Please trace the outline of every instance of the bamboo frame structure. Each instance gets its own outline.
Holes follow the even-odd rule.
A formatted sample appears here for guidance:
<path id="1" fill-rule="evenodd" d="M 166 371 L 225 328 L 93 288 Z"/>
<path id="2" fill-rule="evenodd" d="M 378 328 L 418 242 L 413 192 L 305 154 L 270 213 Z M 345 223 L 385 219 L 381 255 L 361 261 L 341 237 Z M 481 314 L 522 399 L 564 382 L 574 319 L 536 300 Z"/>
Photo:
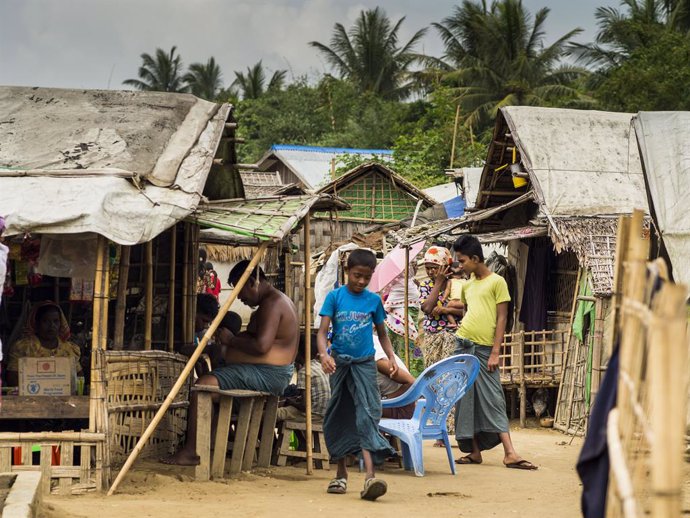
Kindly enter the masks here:
<path id="1" fill-rule="evenodd" d="M 174 352 L 175 324 L 175 292 L 176 270 L 176 257 L 177 235 L 177 225 L 173 225 L 171 233 L 170 252 L 169 294 L 168 307 L 168 352 Z"/>
<path id="2" fill-rule="evenodd" d="M 152 241 L 148 241 L 145 245 L 145 258 L 146 276 L 145 299 L 145 316 L 144 329 L 145 333 L 144 342 L 144 350 L 151 350 L 152 340 L 152 325 L 153 303 L 153 287 L 154 283 L 153 274 L 153 245 Z"/>
<path id="3" fill-rule="evenodd" d="M 270 242 L 263 242 L 250 262 L 245 271 L 234 287 L 228 298 L 200 341 L 185 367 L 180 376 L 151 422 L 139 440 L 108 491 L 108 496 L 112 495 L 116 490 L 133 464 L 146 443 L 164 416 L 179 391 L 192 371 L 208 342 L 216 331 L 222 319 L 246 283 L 254 269 L 258 264 Z"/>
<path id="4" fill-rule="evenodd" d="M 307 461 L 306 473 L 309 475 L 313 474 L 313 445 L 312 422 L 311 373 L 311 293 L 311 260 L 310 213 L 305 214 L 304 233 L 304 250 L 305 280 L 305 305 L 304 309 L 305 327 L 305 383 L 306 405 L 305 411 L 306 423 L 306 463 Z"/>
<path id="5" fill-rule="evenodd" d="M 687 396 L 687 372 L 688 334 L 686 301 L 688 288 L 665 280 L 665 264 L 657 268 L 646 263 L 649 243 L 642 236 L 642 213 L 637 211 L 623 222 L 618 234 L 626 236 L 627 246 L 621 246 L 617 259 L 625 258 L 622 268 L 619 319 L 615 330 L 619 345 L 619 366 L 617 406 L 609 415 L 607 426 L 607 440 L 609 447 L 610 471 L 606 513 L 606 518 L 668 518 L 681 517 L 683 478 L 683 458 Z"/>
<path id="6" fill-rule="evenodd" d="M 126 309 L 126 303 L 127 287 L 129 278 L 131 246 L 121 246 L 118 280 L 114 334 L 114 345 L 113 349 L 118 350 L 124 348 L 124 336 Z"/>

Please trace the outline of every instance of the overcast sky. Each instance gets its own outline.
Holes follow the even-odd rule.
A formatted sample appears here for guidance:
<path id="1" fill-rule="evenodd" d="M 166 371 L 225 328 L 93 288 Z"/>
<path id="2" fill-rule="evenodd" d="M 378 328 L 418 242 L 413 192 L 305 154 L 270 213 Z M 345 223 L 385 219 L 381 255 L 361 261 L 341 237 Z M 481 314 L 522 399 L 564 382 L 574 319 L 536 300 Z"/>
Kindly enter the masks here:
<path id="1" fill-rule="evenodd" d="M 222 68 L 226 85 L 234 78 L 233 70 L 244 70 L 261 59 L 269 70 L 288 69 L 291 76 L 313 75 L 328 70 L 316 51 L 308 46 L 308 42 L 314 40 L 328 44 L 334 23 L 339 22 L 349 27 L 362 9 L 381 6 L 393 20 L 407 16 L 400 32 L 404 43 L 415 31 L 449 15 L 459 2 L 444 0 L 364 0 L 360 2 L 340 0 L 0 0 L 0 84 L 76 88 L 122 88 L 122 80 L 136 77 L 141 52 L 153 53 L 158 46 L 166 50 L 176 44 L 185 64 L 203 62 L 213 55 Z M 552 40 L 576 27 L 585 29 L 579 40 L 591 40 L 596 32 L 594 10 L 600 5 L 619 5 L 619 0 L 523 0 L 532 13 L 545 6 L 551 9 L 547 24 L 547 40 Z M 442 46 L 434 31 L 430 30 L 418 50 L 431 55 L 442 55 Z"/>

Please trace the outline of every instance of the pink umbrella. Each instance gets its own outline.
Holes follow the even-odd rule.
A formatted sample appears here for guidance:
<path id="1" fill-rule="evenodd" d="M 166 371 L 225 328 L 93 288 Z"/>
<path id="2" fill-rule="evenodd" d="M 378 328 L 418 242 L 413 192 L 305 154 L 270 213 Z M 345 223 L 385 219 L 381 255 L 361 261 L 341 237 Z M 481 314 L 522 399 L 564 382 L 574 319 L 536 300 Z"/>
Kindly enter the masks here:
<path id="1" fill-rule="evenodd" d="M 368 287 L 369 291 L 379 292 L 389 284 L 399 275 L 405 270 L 405 249 L 398 245 L 387 254 L 383 260 L 376 268 Z M 409 257 L 410 261 L 415 258 L 424 247 L 425 242 L 421 241 L 410 246 Z"/>

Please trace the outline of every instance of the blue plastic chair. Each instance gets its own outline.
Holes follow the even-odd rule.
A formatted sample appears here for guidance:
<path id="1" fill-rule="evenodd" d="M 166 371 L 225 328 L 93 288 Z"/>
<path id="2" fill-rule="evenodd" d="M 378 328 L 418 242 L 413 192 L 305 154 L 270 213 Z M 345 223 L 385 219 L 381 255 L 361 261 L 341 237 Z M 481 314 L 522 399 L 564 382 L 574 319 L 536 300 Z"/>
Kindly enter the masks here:
<path id="1" fill-rule="evenodd" d="M 416 401 L 415 411 L 411 419 L 382 419 L 379 424 L 379 430 L 399 438 L 402 442 L 403 464 L 406 470 L 414 469 L 415 476 L 424 476 L 422 440 L 443 440 L 447 452 L 451 473 L 455 475 L 454 461 L 447 429 L 447 417 L 452 408 L 465 394 L 474 382 L 479 372 L 480 367 L 478 359 L 472 355 L 460 354 L 442 360 L 424 370 L 410 388 L 403 394 L 395 398 L 382 401 L 382 408 L 395 408 L 411 404 Z"/>

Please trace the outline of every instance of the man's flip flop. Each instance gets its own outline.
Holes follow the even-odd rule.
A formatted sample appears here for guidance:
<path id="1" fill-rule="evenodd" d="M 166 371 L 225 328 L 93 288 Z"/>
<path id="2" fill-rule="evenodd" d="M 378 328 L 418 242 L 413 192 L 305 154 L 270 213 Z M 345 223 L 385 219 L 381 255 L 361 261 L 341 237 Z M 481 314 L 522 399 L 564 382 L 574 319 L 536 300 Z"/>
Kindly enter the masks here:
<path id="1" fill-rule="evenodd" d="M 387 492 L 387 486 L 386 482 L 380 479 L 370 478 L 365 481 L 364 488 L 360 493 L 360 497 L 365 500 L 373 501 L 382 496 Z"/>
<path id="2" fill-rule="evenodd" d="M 347 490 L 347 478 L 335 478 L 330 481 L 327 489 L 327 493 L 336 494 L 345 494 Z"/>
<path id="3" fill-rule="evenodd" d="M 483 462 L 481 461 L 477 461 L 468 455 L 467 456 L 461 457 L 455 460 L 455 463 L 459 465 L 476 464 L 480 464 Z"/>
<path id="4" fill-rule="evenodd" d="M 523 459 L 519 461 L 505 464 L 506 467 L 511 469 L 530 470 L 537 470 L 538 466 L 535 465 L 528 461 Z"/>

